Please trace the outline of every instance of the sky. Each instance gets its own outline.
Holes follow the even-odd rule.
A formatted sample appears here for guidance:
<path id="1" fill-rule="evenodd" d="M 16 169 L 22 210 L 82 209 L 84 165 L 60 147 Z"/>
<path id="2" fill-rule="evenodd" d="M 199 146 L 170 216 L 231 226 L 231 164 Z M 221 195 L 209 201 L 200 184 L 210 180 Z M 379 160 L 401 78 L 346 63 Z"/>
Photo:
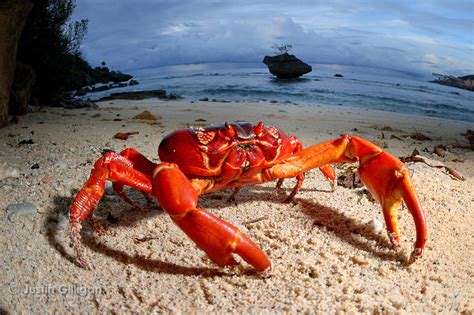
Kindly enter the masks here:
<path id="1" fill-rule="evenodd" d="M 474 74 L 474 0 L 400 0 L 396 1 L 364 0 L 299 0 L 287 1 L 265 0 L 159 0 L 122 1 L 116 0 L 76 0 L 76 7 L 72 20 L 87 18 L 89 22 L 88 32 L 81 46 L 84 57 L 94 66 L 105 60 L 108 66 L 122 71 L 172 65 L 219 62 L 261 62 L 264 56 L 274 54 L 273 44 L 290 44 L 294 47 L 289 52 L 306 62 L 314 64 L 335 64 L 365 66 L 395 70 L 420 75 L 429 75 L 433 72 L 455 75 Z"/>

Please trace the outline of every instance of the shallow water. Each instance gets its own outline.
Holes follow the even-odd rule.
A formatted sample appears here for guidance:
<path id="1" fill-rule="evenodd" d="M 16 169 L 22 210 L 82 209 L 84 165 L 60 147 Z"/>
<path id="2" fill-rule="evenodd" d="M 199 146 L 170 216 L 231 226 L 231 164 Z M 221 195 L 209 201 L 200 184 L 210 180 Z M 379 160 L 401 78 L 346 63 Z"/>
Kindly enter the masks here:
<path id="1" fill-rule="evenodd" d="M 231 64 L 204 64 L 177 66 L 146 69 L 130 72 L 140 81 L 140 85 L 91 94 L 84 98 L 96 99 L 113 92 L 156 89 L 164 89 L 168 92 L 179 95 L 191 100 L 207 97 L 211 100 L 238 101 L 266 101 L 289 102 L 310 106 L 317 105 L 345 106 L 388 111 L 474 122 L 474 93 L 468 91 L 427 82 L 427 78 L 416 78 L 407 73 L 361 67 L 333 65 L 313 65 L 313 71 L 296 80 L 278 80 L 269 73 L 265 65 L 253 64 Z M 333 77 L 338 72 L 344 77 Z"/>

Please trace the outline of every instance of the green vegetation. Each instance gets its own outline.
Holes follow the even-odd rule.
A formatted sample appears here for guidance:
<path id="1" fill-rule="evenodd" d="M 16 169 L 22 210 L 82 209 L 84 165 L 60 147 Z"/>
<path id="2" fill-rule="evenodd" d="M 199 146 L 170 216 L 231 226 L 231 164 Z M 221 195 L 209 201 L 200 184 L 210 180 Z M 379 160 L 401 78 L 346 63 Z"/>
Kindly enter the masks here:
<path id="1" fill-rule="evenodd" d="M 82 58 L 79 47 L 87 32 L 88 20 L 72 21 L 70 19 L 75 7 L 75 0 L 35 0 L 33 8 L 28 18 L 21 36 L 18 48 L 18 59 L 20 63 L 31 65 L 36 74 L 36 81 L 31 95 L 41 104 L 52 104 L 64 97 L 64 91 L 74 90 L 82 86 L 111 81 L 118 82 L 127 80 L 132 77 L 113 71 L 109 71 L 104 61 L 102 67 L 93 68 Z"/>

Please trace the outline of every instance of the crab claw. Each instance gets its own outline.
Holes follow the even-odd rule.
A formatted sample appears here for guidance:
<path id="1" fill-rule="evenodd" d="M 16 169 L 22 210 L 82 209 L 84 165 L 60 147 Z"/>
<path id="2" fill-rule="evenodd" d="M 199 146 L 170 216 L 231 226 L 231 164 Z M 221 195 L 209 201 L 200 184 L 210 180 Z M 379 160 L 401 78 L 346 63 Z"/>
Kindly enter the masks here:
<path id="1" fill-rule="evenodd" d="M 261 249 L 236 227 L 217 217 L 201 208 L 197 207 L 198 197 L 198 193 L 187 178 L 181 171 L 176 164 L 163 162 L 156 167 L 153 173 L 153 186 L 152 195 L 156 197 L 162 207 L 170 216 L 176 225 L 182 229 L 195 243 L 199 248 L 206 252 L 208 256 L 213 262 L 222 267 L 236 264 L 233 254 L 238 255 L 258 271 L 263 271 L 271 266 L 270 261 Z"/>
<path id="2" fill-rule="evenodd" d="M 415 248 L 410 257 L 410 262 L 414 262 L 418 258 L 422 256 L 427 237 L 427 229 L 425 217 L 418 199 L 416 195 L 408 169 L 401 161 L 370 142 L 359 137 L 351 136 L 348 155 L 359 158 L 360 165 L 358 171 L 362 181 L 375 198 L 379 201 L 382 206 L 388 233 L 392 246 L 399 247 L 399 236 L 397 224 L 397 211 L 402 201 L 404 201 L 414 220 L 416 231 L 416 235 Z"/>

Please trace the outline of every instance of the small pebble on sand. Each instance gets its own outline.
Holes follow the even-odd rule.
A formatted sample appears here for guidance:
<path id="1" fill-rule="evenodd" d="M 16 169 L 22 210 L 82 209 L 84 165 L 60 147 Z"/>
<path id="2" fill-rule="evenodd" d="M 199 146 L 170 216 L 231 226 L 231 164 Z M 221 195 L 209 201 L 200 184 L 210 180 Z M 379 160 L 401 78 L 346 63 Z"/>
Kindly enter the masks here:
<path id="1" fill-rule="evenodd" d="M 377 219 L 375 218 L 370 221 L 369 220 L 368 226 L 373 233 L 377 234 L 381 233 L 381 232 L 383 228 L 383 224 Z"/>
<path id="2" fill-rule="evenodd" d="M 18 178 L 19 176 L 19 170 L 15 168 L 10 167 L 5 164 L 4 164 L 0 166 L 0 180 L 2 180 L 8 178 Z"/>
<path id="3" fill-rule="evenodd" d="M 67 163 L 65 161 L 61 160 L 57 160 L 54 162 L 54 166 L 58 168 L 65 168 L 67 167 Z"/>
<path id="4" fill-rule="evenodd" d="M 30 216 L 34 216 L 37 212 L 37 206 L 31 203 L 28 202 L 22 203 L 11 204 L 7 206 L 6 210 L 9 222 L 14 222 L 19 218 L 17 217 Z"/>

